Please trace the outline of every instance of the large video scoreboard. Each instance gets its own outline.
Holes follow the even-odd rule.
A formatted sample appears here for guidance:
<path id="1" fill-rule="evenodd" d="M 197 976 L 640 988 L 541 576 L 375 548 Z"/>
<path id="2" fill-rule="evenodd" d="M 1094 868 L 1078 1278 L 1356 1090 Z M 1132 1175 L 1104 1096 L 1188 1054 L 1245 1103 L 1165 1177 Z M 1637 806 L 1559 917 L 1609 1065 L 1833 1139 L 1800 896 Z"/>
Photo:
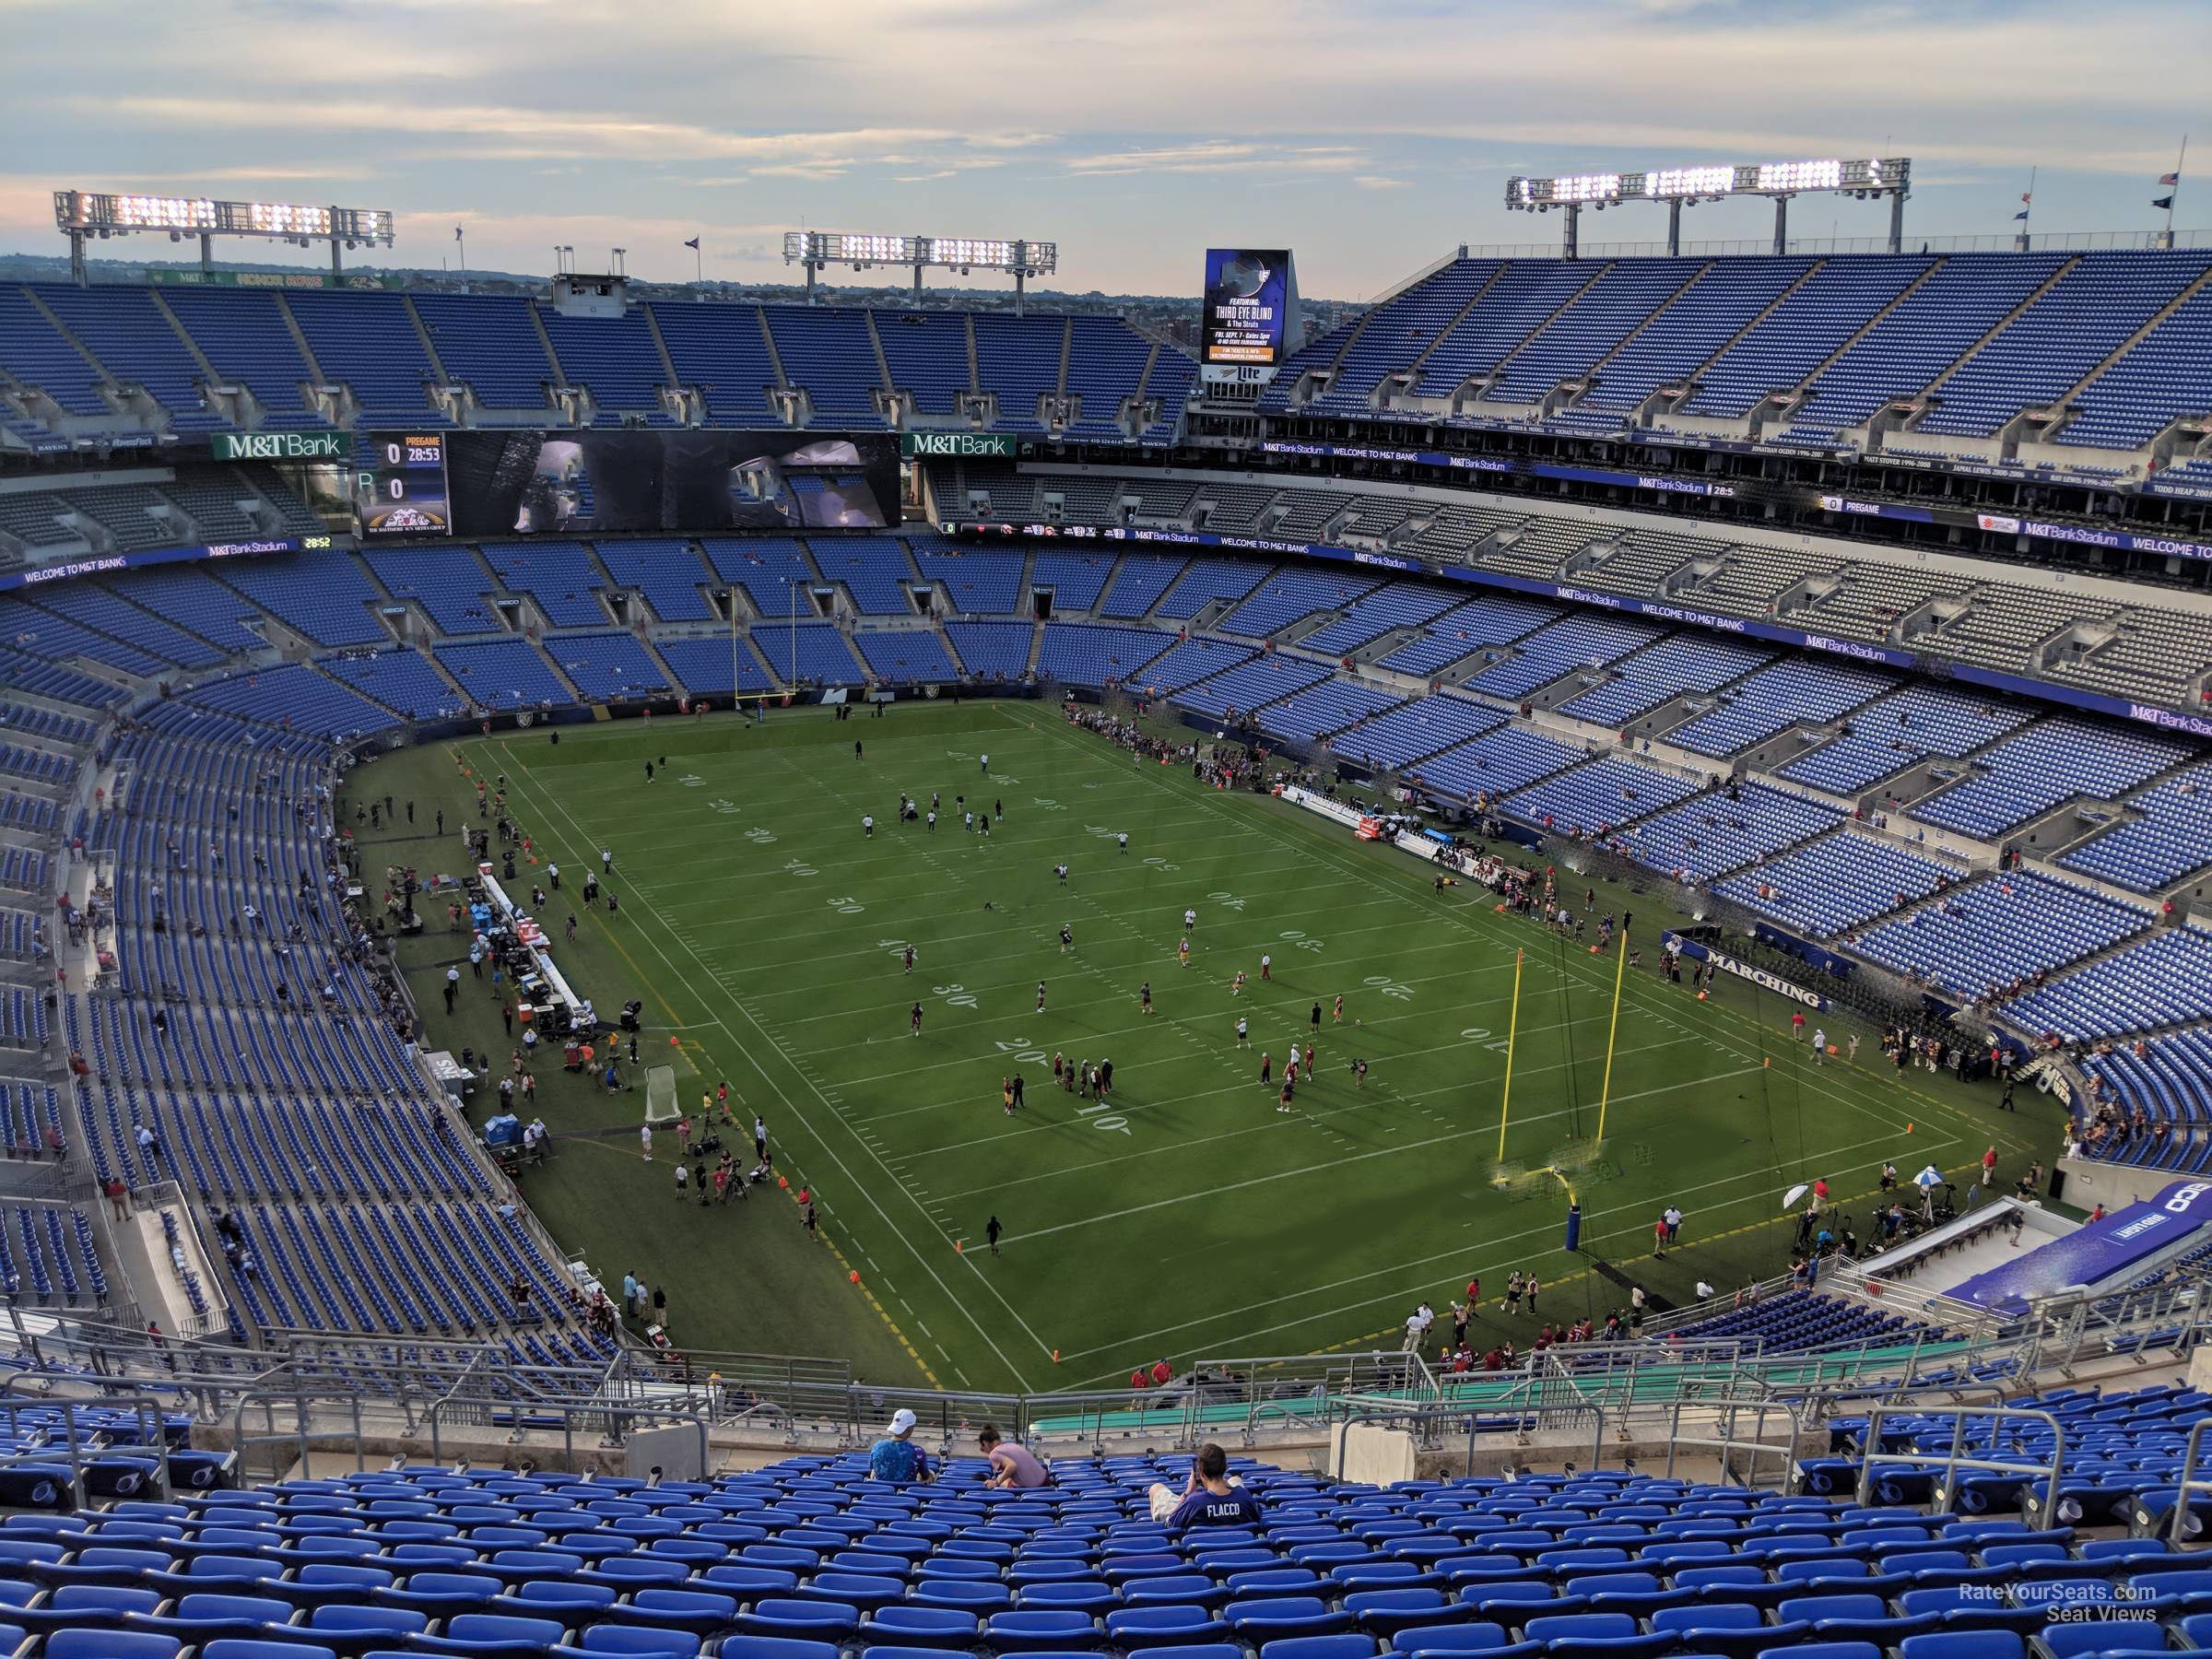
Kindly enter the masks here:
<path id="1" fill-rule="evenodd" d="M 1296 348 L 1299 303 L 1292 254 L 1287 250 L 1214 249 L 1206 250 L 1201 325 L 1201 377 L 1207 382 L 1264 382 L 1270 380 L 1289 351 Z"/>
<path id="2" fill-rule="evenodd" d="M 360 532 L 364 537 L 444 535 L 452 530 L 444 433 L 375 433 L 357 454 L 356 496 Z"/>

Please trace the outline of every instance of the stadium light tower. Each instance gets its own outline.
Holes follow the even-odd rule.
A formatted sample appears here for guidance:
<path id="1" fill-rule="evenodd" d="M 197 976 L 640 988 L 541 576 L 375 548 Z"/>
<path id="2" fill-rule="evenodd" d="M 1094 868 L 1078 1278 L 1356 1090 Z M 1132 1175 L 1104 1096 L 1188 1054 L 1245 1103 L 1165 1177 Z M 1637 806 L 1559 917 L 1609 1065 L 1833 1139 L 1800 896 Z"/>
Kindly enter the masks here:
<path id="1" fill-rule="evenodd" d="M 1685 206 L 1737 196 L 1766 197 L 1775 204 L 1772 253 L 1783 253 L 1787 241 L 1787 204 L 1795 194 L 1822 193 L 1890 201 L 1888 252 L 1901 253 L 1903 206 L 1910 193 L 1911 159 L 1890 158 L 1712 165 L 1545 178 L 1516 176 L 1506 181 L 1506 205 L 1510 210 L 1546 213 L 1557 208 L 1565 213 L 1564 257 L 1578 257 L 1580 212 L 1585 206 L 1604 207 L 1632 202 L 1664 203 L 1669 207 L 1667 253 L 1679 255 L 1681 211 Z"/>
<path id="2" fill-rule="evenodd" d="M 850 265 L 855 271 L 882 266 L 912 267 L 914 292 L 920 294 L 924 268 L 934 266 L 967 275 L 973 268 L 1006 272 L 1014 277 L 1017 315 L 1022 314 L 1025 279 L 1056 272 L 1056 242 L 1046 241 L 794 230 L 783 233 L 783 257 L 786 264 L 800 263 L 805 270 L 807 304 L 817 303 L 817 273 L 833 265 Z"/>
<path id="3" fill-rule="evenodd" d="M 58 190 L 53 193 L 56 223 L 69 239 L 71 279 L 80 286 L 86 285 L 85 245 L 90 240 L 143 232 L 168 233 L 173 241 L 192 234 L 199 238 L 202 270 L 212 268 L 212 238 L 218 234 L 254 237 L 310 246 L 318 240 L 330 242 L 332 274 L 342 273 L 341 247 L 394 243 L 394 218 L 390 211 L 285 203 L 220 201 L 204 198 Z"/>

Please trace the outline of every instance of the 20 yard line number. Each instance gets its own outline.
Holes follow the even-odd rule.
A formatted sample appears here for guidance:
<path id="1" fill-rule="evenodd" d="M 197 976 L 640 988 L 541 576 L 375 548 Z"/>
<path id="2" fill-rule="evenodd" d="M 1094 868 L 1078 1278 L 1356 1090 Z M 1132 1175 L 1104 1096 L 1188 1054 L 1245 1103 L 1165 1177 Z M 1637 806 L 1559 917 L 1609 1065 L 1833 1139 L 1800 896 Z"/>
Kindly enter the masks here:
<path id="1" fill-rule="evenodd" d="M 1078 1103 L 1076 1109 L 1077 1117 L 1100 1131 L 1131 1135 L 1126 1117 L 1113 1111 L 1106 1101 Z M 1024 1035 L 1008 1040 L 997 1040 L 994 1045 L 1000 1055 L 1015 1064 L 1044 1064 L 1049 1056 Z"/>

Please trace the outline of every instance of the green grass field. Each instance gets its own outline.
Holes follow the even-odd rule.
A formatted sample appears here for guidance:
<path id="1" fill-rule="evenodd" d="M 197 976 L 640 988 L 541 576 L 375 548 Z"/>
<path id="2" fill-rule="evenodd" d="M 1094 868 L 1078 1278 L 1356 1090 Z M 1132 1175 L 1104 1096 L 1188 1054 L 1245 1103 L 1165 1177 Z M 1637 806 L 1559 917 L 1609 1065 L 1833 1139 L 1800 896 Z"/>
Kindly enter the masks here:
<path id="1" fill-rule="evenodd" d="M 1997 1143 L 2007 1179 L 2052 1144 L 2058 1112 L 2037 1095 L 2000 1118 L 1994 1090 L 1888 1069 L 1870 1031 L 1859 1064 L 1818 1066 L 1788 1036 L 1788 1006 L 1728 979 L 1702 1004 L 1653 972 L 1658 931 L 1677 920 L 1660 892 L 1600 887 L 1597 911 L 1631 910 L 1646 964 L 1624 978 L 1604 1142 L 1596 1140 L 1617 963 L 1494 910 L 1480 888 L 1432 891 L 1428 866 L 1275 799 L 1214 791 L 1066 725 L 1049 703 L 900 705 L 883 720 L 783 711 L 758 728 L 731 720 L 604 723 L 399 752 L 356 772 L 346 798 L 414 801 L 415 823 L 365 835 L 370 861 L 457 870 L 460 841 L 431 836 L 434 811 L 474 821 L 474 773 L 506 776 L 511 809 L 565 879 L 543 918 L 553 935 L 576 912 L 580 937 L 556 957 L 603 1011 L 645 999 L 644 1062 L 675 1065 L 686 1105 L 719 1080 L 765 1119 L 781 1171 L 817 1193 L 823 1237 L 808 1240 L 787 1194 L 709 1209 L 676 1200 L 671 1132 L 641 1160 L 642 1066 L 621 1096 L 542 1064 L 537 1107 L 560 1139 L 524 1190 L 559 1241 L 611 1279 L 631 1269 L 670 1291 L 670 1333 L 687 1347 L 847 1357 L 868 1380 L 1000 1391 L 1108 1386 L 1162 1355 L 1176 1362 L 1394 1343 L 1410 1306 L 1523 1267 L 1542 1277 L 1546 1320 L 1624 1306 L 1623 1273 L 1678 1303 L 1700 1277 L 1723 1286 L 1786 1267 L 1791 1227 L 1776 1220 L 1783 1189 L 1822 1173 L 1862 1217 L 1881 1159 L 1963 1169 Z M 490 982 L 468 979 L 455 1016 L 442 1015 L 438 982 L 466 947 L 440 915 L 400 948 L 437 1046 L 507 1049 Z M 1282 1061 L 1322 1002 L 1321 1068 L 1286 1115 L 1256 1080 L 1260 1050 Z M 1050 1055 L 1115 1062 L 1114 1098 L 1102 1107 L 1052 1088 Z M 615 853 L 618 915 L 567 902 L 604 846 Z M 1669 1201 L 1688 1214 L 1682 1249 L 1653 1261 L 1651 1223 Z M 937 833 L 893 822 L 899 793 L 945 798 Z M 1524 952 L 1510 1117 L 1499 1149 L 1516 950 Z M 994 834 L 963 833 L 953 798 L 1005 804 Z M 1560 1249 L 1566 1185 L 1584 1206 L 1583 1256 Z M 1482 1326 L 1526 1341 L 1540 1321 L 1503 1319 L 1492 1288 Z M 1001 1111 L 1000 1078 L 1021 1071 L 1029 1106 L 1011 1119 Z M 1175 957 L 1186 905 L 1199 912 L 1188 970 Z M 992 1214 L 1006 1228 L 999 1255 L 983 1247 Z M 1237 1014 L 1251 1019 L 1252 1050 L 1234 1046 Z"/>

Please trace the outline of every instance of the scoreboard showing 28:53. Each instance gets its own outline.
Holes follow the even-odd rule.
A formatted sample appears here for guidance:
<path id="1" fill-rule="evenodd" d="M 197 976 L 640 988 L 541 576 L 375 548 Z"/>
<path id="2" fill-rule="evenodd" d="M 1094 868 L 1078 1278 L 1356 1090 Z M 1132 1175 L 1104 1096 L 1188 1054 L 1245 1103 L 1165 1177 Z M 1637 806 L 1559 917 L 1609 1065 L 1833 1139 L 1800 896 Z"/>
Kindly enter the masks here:
<path id="1" fill-rule="evenodd" d="M 452 533 L 444 436 L 435 431 L 417 434 L 385 433 L 375 435 L 357 469 L 357 511 L 363 536 L 436 536 Z"/>

